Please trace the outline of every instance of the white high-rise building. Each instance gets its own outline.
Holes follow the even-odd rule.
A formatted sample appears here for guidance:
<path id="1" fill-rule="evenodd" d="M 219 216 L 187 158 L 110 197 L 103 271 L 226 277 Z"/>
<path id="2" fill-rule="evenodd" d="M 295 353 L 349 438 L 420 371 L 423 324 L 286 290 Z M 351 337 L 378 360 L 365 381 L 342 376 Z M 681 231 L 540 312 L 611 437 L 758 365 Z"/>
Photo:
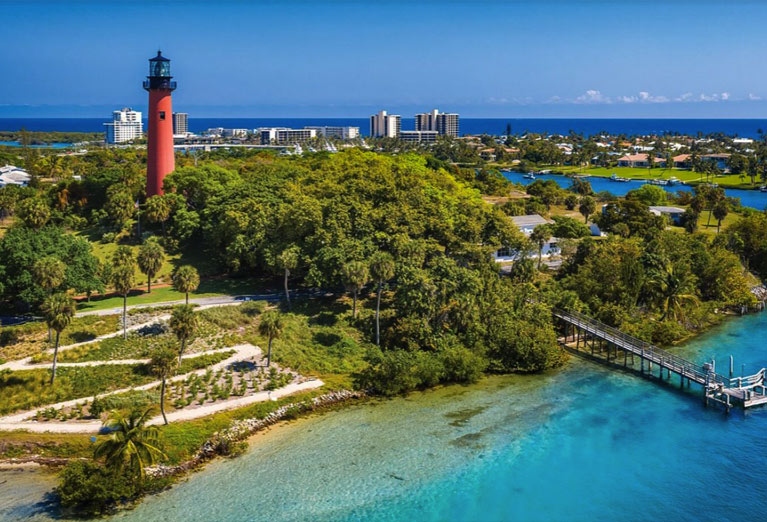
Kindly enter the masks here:
<path id="1" fill-rule="evenodd" d="M 395 138 L 399 135 L 401 128 L 401 117 L 398 115 L 389 115 L 384 109 L 377 114 L 370 116 L 370 137 L 384 137 Z"/>
<path id="2" fill-rule="evenodd" d="M 173 135 L 186 135 L 188 132 L 188 113 L 181 113 L 173 112 Z"/>
<path id="3" fill-rule="evenodd" d="M 114 111 L 112 121 L 104 124 L 106 128 L 106 143 L 124 143 L 139 138 L 143 136 L 142 112 L 134 111 L 130 108 L 122 108 L 124 109 Z"/>
<path id="4" fill-rule="evenodd" d="M 428 113 L 415 114 L 415 130 L 420 131 L 436 131 L 441 135 L 459 136 L 459 115 L 456 113 L 440 113 L 435 109 Z"/>

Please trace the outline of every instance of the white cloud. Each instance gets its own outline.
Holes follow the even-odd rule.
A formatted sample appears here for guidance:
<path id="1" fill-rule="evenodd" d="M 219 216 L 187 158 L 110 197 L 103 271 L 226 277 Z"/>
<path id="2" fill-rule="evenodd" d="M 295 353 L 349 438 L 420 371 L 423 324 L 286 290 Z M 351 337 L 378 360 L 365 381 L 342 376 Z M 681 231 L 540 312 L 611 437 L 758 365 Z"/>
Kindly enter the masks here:
<path id="1" fill-rule="evenodd" d="M 583 95 L 579 96 L 575 99 L 575 103 L 611 103 L 611 99 L 603 94 L 598 90 L 591 89 L 586 91 Z"/>
<path id="2" fill-rule="evenodd" d="M 652 95 L 648 92 L 642 90 L 639 94 L 639 101 L 647 103 L 665 103 L 671 100 L 665 96 L 659 95 Z"/>
<path id="3" fill-rule="evenodd" d="M 748 95 L 748 100 L 755 101 L 761 100 L 762 98 L 756 94 L 750 93 Z"/>
<path id="4" fill-rule="evenodd" d="M 612 97 L 603 94 L 600 90 L 594 89 L 589 89 L 583 94 L 575 98 L 563 98 L 558 96 L 554 96 L 548 99 L 547 103 L 557 103 L 568 102 L 578 104 L 609 104 L 613 103 L 626 104 L 642 103 L 645 104 L 659 104 L 675 102 L 721 102 L 743 100 L 743 98 L 733 97 L 731 93 L 725 91 L 710 94 L 702 93 L 696 95 L 691 92 L 686 92 L 677 96 L 656 95 L 646 91 L 639 91 L 638 93 L 629 95 L 620 95 Z M 753 94 L 749 94 L 747 100 L 762 100 L 760 96 Z"/>

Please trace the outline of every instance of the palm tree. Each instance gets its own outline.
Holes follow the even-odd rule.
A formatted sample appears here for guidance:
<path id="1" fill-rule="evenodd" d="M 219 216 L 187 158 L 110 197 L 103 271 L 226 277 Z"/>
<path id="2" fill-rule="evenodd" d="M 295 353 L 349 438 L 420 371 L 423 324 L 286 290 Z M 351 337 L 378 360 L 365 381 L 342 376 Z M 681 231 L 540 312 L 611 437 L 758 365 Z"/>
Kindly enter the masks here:
<path id="1" fill-rule="evenodd" d="M 193 336 L 197 328 L 198 324 L 197 318 L 191 305 L 185 304 L 174 307 L 169 323 L 171 329 L 180 343 L 180 348 L 178 354 L 178 364 L 181 365 L 181 358 L 186 346 L 187 341 Z"/>
<path id="2" fill-rule="evenodd" d="M 684 318 L 685 306 L 698 304 L 699 300 L 695 293 L 695 285 L 692 277 L 686 273 L 679 273 L 672 263 L 666 262 L 661 268 L 652 272 L 648 282 L 651 291 L 655 296 L 662 312 L 660 320 L 668 318 L 678 321 Z"/>
<path id="3" fill-rule="evenodd" d="M 382 292 L 384 284 L 394 276 L 394 272 L 395 266 L 393 257 L 389 254 L 384 252 L 378 252 L 372 257 L 370 265 L 370 270 L 372 278 L 377 284 L 377 291 L 376 314 L 375 318 L 376 326 L 376 345 L 380 345 L 380 305 Z"/>
<path id="4" fill-rule="evenodd" d="M 32 268 L 32 272 L 36 281 L 46 292 L 49 296 L 59 287 L 63 284 L 65 279 L 66 265 L 56 257 L 52 256 L 46 256 L 35 262 Z M 48 333 L 48 342 L 52 341 L 52 335 L 50 327 Z"/>
<path id="5" fill-rule="evenodd" d="M 124 330 L 122 338 L 127 339 L 127 295 L 135 284 L 135 269 L 136 263 L 132 252 L 130 248 L 126 246 L 120 246 L 113 255 L 113 265 L 111 273 L 111 282 L 113 287 L 119 294 L 123 296 L 123 311 L 122 318 Z"/>
<path id="6" fill-rule="evenodd" d="M 530 240 L 537 246 L 538 254 L 538 262 L 537 266 L 540 270 L 542 259 L 542 251 L 545 244 L 551 236 L 550 226 L 546 225 L 537 225 L 533 230 L 530 235 Z"/>
<path id="7" fill-rule="evenodd" d="M 153 238 L 144 243 L 139 249 L 138 258 L 138 265 L 142 273 L 146 274 L 148 281 L 148 293 L 151 293 L 151 283 L 152 279 L 161 268 L 165 257 L 164 251 L 161 245 Z"/>
<path id="8" fill-rule="evenodd" d="M 272 345 L 273 339 L 277 338 L 281 335 L 283 328 L 282 316 L 275 310 L 270 310 L 261 315 L 260 323 L 258 327 L 259 333 L 263 336 L 268 338 L 267 367 L 270 367 Z"/>
<path id="9" fill-rule="evenodd" d="M 712 211 L 713 216 L 717 219 L 717 234 L 720 232 L 721 222 L 725 219 L 729 212 L 727 200 L 721 199 L 714 204 Z"/>
<path id="10" fill-rule="evenodd" d="M 364 263 L 360 261 L 352 261 L 344 266 L 342 269 L 342 276 L 344 284 L 348 291 L 352 292 L 353 298 L 353 317 L 356 317 L 357 301 L 358 293 L 365 285 L 369 279 L 369 273 L 368 266 Z"/>
<path id="11" fill-rule="evenodd" d="M 725 202 L 723 203 L 726 204 L 726 196 L 723 189 L 719 188 L 715 188 L 707 191 L 706 196 L 707 201 L 709 206 L 709 211 L 708 218 L 706 226 L 708 228 L 710 225 L 710 220 L 712 216 L 714 207 L 721 202 Z"/>
<path id="12" fill-rule="evenodd" d="M 165 223 L 169 218 L 172 211 L 171 201 L 164 195 L 157 195 L 149 197 L 146 201 L 145 215 L 150 222 L 157 223 L 161 223 L 162 227 L 163 236 L 165 236 Z"/>
<path id="13" fill-rule="evenodd" d="M 590 196 L 584 196 L 580 201 L 579 207 L 579 211 L 584 218 L 585 223 L 588 224 L 588 220 L 589 216 L 595 212 L 596 208 L 596 203 L 594 199 Z"/>
<path id="14" fill-rule="evenodd" d="M 143 479 L 145 475 L 145 467 L 156 463 L 158 459 L 167 457 L 159 448 L 159 431 L 157 427 L 146 425 L 151 416 L 153 408 L 150 407 L 144 411 L 134 409 L 127 416 L 118 412 L 113 412 L 103 426 L 112 432 L 110 437 L 98 443 L 94 450 L 94 458 L 98 459 L 104 457 L 106 466 L 120 470 L 127 468 L 133 473 L 134 477 Z"/>
<path id="15" fill-rule="evenodd" d="M 277 259 L 279 267 L 284 270 L 284 286 L 287 303 L 289 309 L 291 308 L 290 293 L 289 294 L 288 280 L 291 270 L 293 270 L 297 267 L 299 259 L 300 251 L 298 247 L 292 246 L 282 251 L 279 255 Z"/>
<path id="16" fill-rule="evenodd" d="M 167 425 L 168 421 L 166 416 L 164 407 L 166 383 L 166 379 L 174 373 L 180 362 L 177 358 L 174 350 L 170 346 L 162 346 L 152 354 L 149 365 L 154 375 L 161 379 L 160 409 L 165 425 Z"/>
<path id="17" fill-rule="evenodd" d="M 195 291 L 198 287 L 200 282 L 198 271 L 191 265 L 183 265 L 176 270 L 172 276 L 172 283 L 175 290 L 186 294 L 186 304 L 189 304 L 189 292 Z"/>
<path id="18" fill-rule="evenodd" d="M 42 309 L 48 327 L 56 331 L 52 369 L 50 384 L 53 385 L 56 374 L 57 358 L 60 338 L 60 333 L 70 324 L 75 313 L 75 306 L 70 296 L 64 293 L 57 293 L 48 297 L 43 304 Z"/>

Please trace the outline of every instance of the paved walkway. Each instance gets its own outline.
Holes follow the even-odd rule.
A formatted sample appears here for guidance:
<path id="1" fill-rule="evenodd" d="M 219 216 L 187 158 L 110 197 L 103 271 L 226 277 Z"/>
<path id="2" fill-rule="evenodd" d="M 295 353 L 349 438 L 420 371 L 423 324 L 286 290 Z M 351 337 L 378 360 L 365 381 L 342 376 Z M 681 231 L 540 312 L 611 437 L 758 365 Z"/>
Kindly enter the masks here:
<path id="1" fill-rule="evenodd" d="M 58 409 L 92 401 L 96 396 L 90 396 L 42 406 L 37 408 L 0 417 L 0 431 L 8 431 L 21 429 L 37 432 L 81 433 L 98 432 L 102 425 L 101 421 L 81 422 L 72 421 L 68 422 L 53 421 L 41 422 L 25 420 L 50 407 Z M 249 396 L 174 412 L 173 420 L 185 420 L 205 416 L 216 412 L 238 407 L 251 403 L 261 402 L 269 399 L 268 392 L 261 392 Z M 167 379 L 167 383 L 183 380 L 192 375 L 202 375 L 209 370 L 216 371 L 238 361 L 260 358 L 261 349 L 248 343 L 236 346 L 205 352 L 212 353 L 231 350 L 236 351 L 233 355 L 211 366 Z M 298 391 L 315 388 L 323 385 L 322 381 L 316 380 L 292 384 L 271 393 L 271 397 L 277 398 Z M 146 390 L 160 385 L 162 381 L 158 380 L 144 385 L 120 389 L 97 395 L 101 398 L 134 390 Z M 157 416 L 150 421 L 155 424 L 162 421 L 162 416 Z M 92 362 L 99 365 L 99 360 Z"/>
<path id="2" fill-rule="evenodd" d="M 21 359 L 7 362 L 0 365 L 0 370 L 8 369 L 14 371 L 37 368 L 42 365 L 32 364 L 32 356 Z M 59 353 L 81 346 L 95 343 L 107 338 L 111 338 L 123 335 L 123 330 L 121 330 L 95 337 L 94 339 L 59 347 Z M 127 328 L 127 332 L 135 331 L 145 327 L 150 326 L 156 323 L 168 320 L 171 314 L 164 314 L 155 317 L 144 323 L 131 326 Z M 46 352 L 52 353 L 53 349 L 49 347 Z M 58 363 L 59 366 L 66 364 L 75 364 L 73 363 Z M 52 363 L 45 363 L 44 365 L 50 367 Z M 103 363 L 109 363 L 106 361 L 100 361 Z"/>
<path id="3" fill-rule="evenodd" d="M 33 432 L 72 433 L 98 433 L 102 427 L 101 421 L 90 421 L 86 422 L 72 421 L 65 422 L 57 421 L 38 422 L 26 420 L 44 410 L 52 407 L 58 409 L 92 401 L 96 396 L 91 396 L 50 404 L 33 409 L 0 417 L 0 431 L 24 430 Z M 301 391 L 319 388 L 325 384 L 321 380 L 315 379 L 297 383 L 292 383 L 282 388 L 269 392 L 260 392 L 246 396 L 196 407 L 182 409 L 167 414 L 169 422 L 189 420 L 267 400 L 273 400 Z M 167 383 L 183 380 L 192 375 L 202 375 L 209 370 L 216 371 L 238 361 L 261 358 L 261 348 L 248 344 L 243 344 L 231 347 L 184 355 L 183 358 L 190 358 L 202 355 L 235 350 L 233 355 L 211 366 L 167 379 Z M 280 298 L 279 294 L 267 295 L 203 298 L 189 300 L 200 305 L 196 310 L 222 306 L 234 306 L 248 301 Z M 0 369 L 19 370 L 42 368 L 51 368 L 51 363 L 31 364 L 32 356 L 0 365 Z M 147 363 L 148 359 L 92 361 L 76 363 L 58 363 L 58 367 L 73 366 L 94 366 L 108 364 L 138 364 Z M 120 330 L 83 342 L 59 347 L 59 352 L 100 341 L 104 339 L 122 335 L 124 331 Z M 158 380 L 144 385 L 116 390 L 98 395 L 100 397 L 122 393 L 134 390 L 146 390 L 160 385 L 162 381 Z M 163 314 L 152 318 L 150 321 L 129 327 L 127 331 L 134 331 L 170 318 L 170 314 Z M 115 313 L 112 309 L 100 311 L 81 313 L 77 315 L 109 315 Z M 139 308 L 163 306 L 184 301 L 145 305 L 136 305 L 128 308 Z M 163 424 L 163 419 L 160 414 L 150 419 L 149 424 Z"/>

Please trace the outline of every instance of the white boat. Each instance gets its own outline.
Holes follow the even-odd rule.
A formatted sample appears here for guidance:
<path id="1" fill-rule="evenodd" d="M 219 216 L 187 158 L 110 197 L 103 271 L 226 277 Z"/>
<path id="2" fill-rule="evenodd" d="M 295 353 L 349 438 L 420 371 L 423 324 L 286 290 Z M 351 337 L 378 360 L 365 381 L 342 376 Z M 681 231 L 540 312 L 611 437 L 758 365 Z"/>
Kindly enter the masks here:
<path id="1" fill-rule="evenodd" d="M 666 180 L 660 179 L 653 179 L 648 181 L 649 184 L 660 186 L 666 186 L 670 183 Z"/>
<path id="2" fill-rule="evenodd" d="M 680 181 L 679 179 L 675 177 L 671 177 L 668 181 L 668 185 L 672 185 L 672 186 L 677 184 L 681 182 Z"/>
<path id="3" fill-rule="evenodd" d="M 534 174 L 532 173 L 528 173 L 523 176 L 524 179 L 532 179 L 532 180 L 536 179 Z"/>
<path id="4" fill-rule="evenodd" d="M 759 189 L 760 192 L 767 192 L 767 185 L 762 185 L 764 186 L 760 186 Z"/>

